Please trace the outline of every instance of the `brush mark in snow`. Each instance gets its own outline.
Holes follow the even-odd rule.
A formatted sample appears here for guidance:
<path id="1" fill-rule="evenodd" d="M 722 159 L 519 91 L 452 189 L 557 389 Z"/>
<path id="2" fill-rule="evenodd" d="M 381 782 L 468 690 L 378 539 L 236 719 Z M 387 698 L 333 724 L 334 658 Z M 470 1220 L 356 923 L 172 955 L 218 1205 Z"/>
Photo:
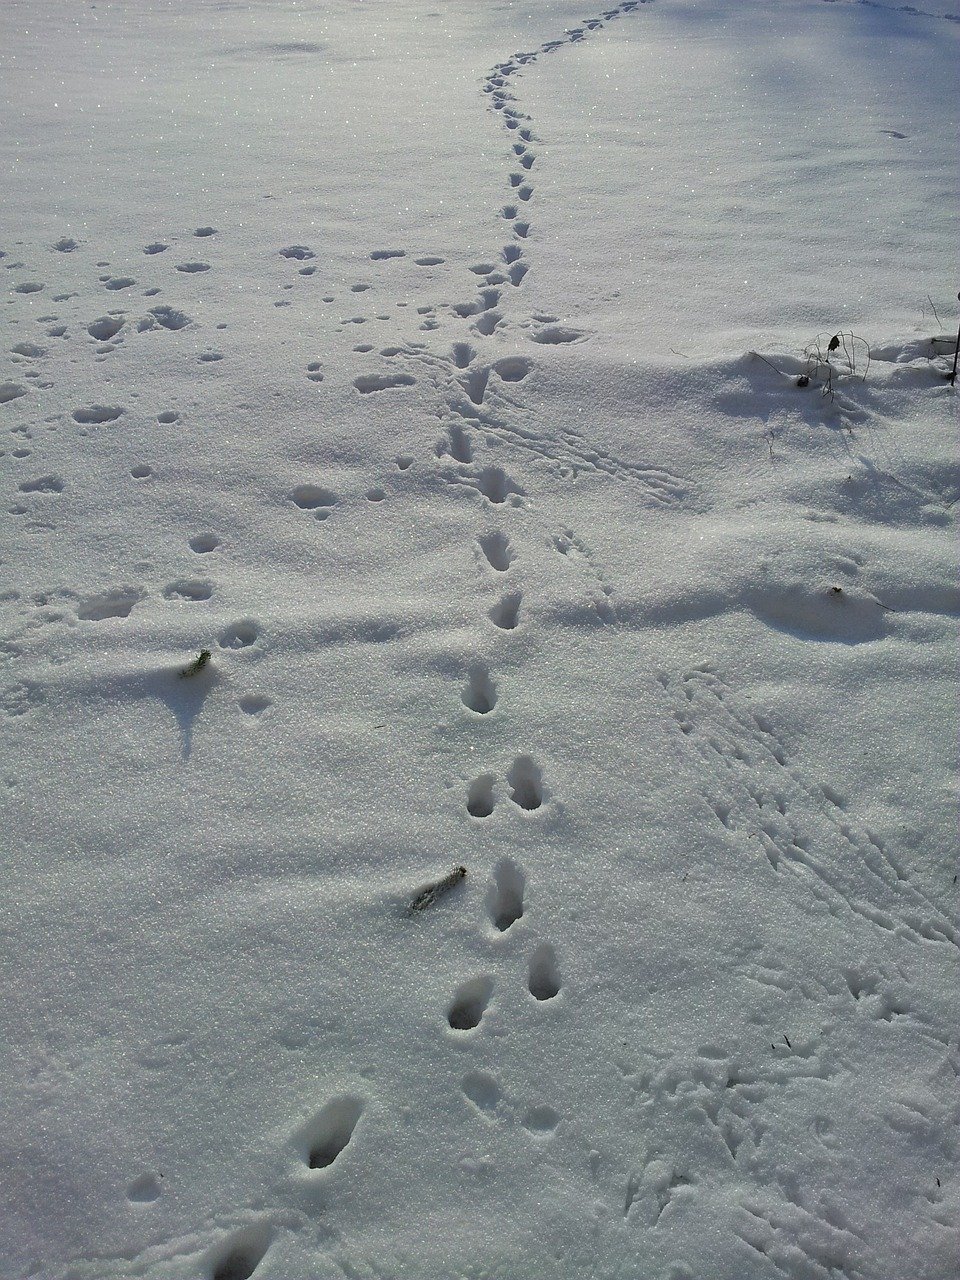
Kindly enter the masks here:
<path id="1" fill-rule="evenodd" d="M 62 492 L 66 483 L 59 477 L 52 475 L 46 475 L 33 480 L 21 482 L 18 488 L 20 492 L 29 493 L 58 494 Z"/>
<path id="2" fill-rule="evenodd" d="M 354 386 L 360 394 L 367 394 L 375 392 L 381 392 L 391 389 L 413 385 L 417 381 L 413 376 L 405 374 L 369 374 L 356 377 L 353 381 Z"/>
<path id="3" fill-rule="evenodd" d="M 207 580 L 191 579 L 179 579 L 164 587 L 163 594 L 165 598 L 196 602 L 208 600 L 212 596 L 214 589 L 214 584 Z"/>

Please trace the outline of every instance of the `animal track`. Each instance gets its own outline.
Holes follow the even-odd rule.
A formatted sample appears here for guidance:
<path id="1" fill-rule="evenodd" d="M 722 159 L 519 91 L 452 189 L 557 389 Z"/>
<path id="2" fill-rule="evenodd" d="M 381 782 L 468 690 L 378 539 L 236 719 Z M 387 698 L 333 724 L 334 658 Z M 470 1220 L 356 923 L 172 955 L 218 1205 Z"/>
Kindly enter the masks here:
<path id="1" fill-rule="evenodd" d="M 485 667 L 477 666 L 471 670 L 461 695 L 462 702 L 470 710 L 480 715 L 487 715 L 493 710 L 497 702 L 497 694 L 496 687 L 489 673 Z"/>
<path id="2" fill-rule="evenodd" d="M 171 331 L 178 331 L 192 323 L 189 317 L 182 312 L 170 306 L 164 304 L 150 309 L 148 317 L 138 323 L 138 330 L 142 332 L 150 330 L 157 325 Z"/>
<path id="3" fill-rule="evenodd" d="M 463 984 L 458 988 L 447 1013 L 448 1024 L 454 1031 L 469 1031 L 478 1027 L 487 1008 L 493 991 L 493 983 L 490 977 L 482 975 Z"/>
<path id="4" fill-rule="evenodd" d="M 519 383 L 526 378 L 533 366 L 531 361 L 527 360 L 526 356 L 504 356 L 502 360 L 494 361 L 493 369 L 498 378 L 502 378 L 505 383 Z"/>
<path id="5" fill-rule="evenodd" d="M 241 710 L 246 714 L 252 716 L 256 716 L 260 714 L 272 704 L 270 699 L 261 695 L 247 695 L 240 698 L 238 704 Z"/>
<path id="6" fill-rule="evenodd" d="M 136 1179 L 128 1186 L 126 1196 L 131 1202 L 144 1204 L 153 1202 L 161 1196 L 162 1189 L 157 1178 L 151 1174 L 145 1174 Z"/>
<path id="7" fill-rule="evenodd" d="M 116 336 L 125 325 L 125 319 L 121 316 L 104 316 L 88 325 L 87 330 L 90 336 L 100 341 L 107 341 Z"/>
<path id="8" fill-rule="evenodd" d="M 488 818 L 494 811 L 494 793 L 495 777 L 491 774 L 485 774 L 472 781 L 468 789 L 467 800 L 467 811 L 470 816 L 479 819 Z"/>
<path id="9" fill-rule="evenodd" d="M 218 640 L 219 647 L 226 649 L 240 649 L 248 647 L 255 643 L 260 634 L 258 626 L 253 621 L 245 620 L 229 625 L 221 634 Z"/>
<path id="10" fill-rule="evenodd" d="M 462 384 L 472 402 L 476 405 L 482 405 L 489 377 L 489 370 L 482 368 L 475 368 L 468 371 L 462 380 Z"/>
<path id="11" fill-rule="evenodd" d="M 552 1107 L 541 1105 L 529 1109 L 524 1116 L 522 1123 L 527 1130 L 538 1137 L 545 1137 L 552 1133 L 557 1127 L 561 1118 L 558 1112 Z"/>
<path id="12" fill-rule="evenodd" d="M 58 477 L 51 475 L 46 475 L 30 481 L 24 481 L 18 485 L 19 492 L 30 493 L 59 494 L 66 487 L 64 481 Z"/>
<path id="13" fill-rule="evenodd" d="M 474 488 L 491 502 L 498 505 L 521 498 L 525 492 L 520 485 L 515 482 L 498 466 L 489 466 L 482 468 L 475 476 L 462 476 L 459 482 Z"/>
<path id="14" fill-rule="evenodd" d="M 466 1074 L 461 1081 L 461 1087 L 464 1094 L 477 1109 L 484 1113 L 493 1111 L 498 1107 L 502 1096 L 499 1083 L 494 1076 L 482 1071 L 477 1071 Z"/>
<path id="15" fill-rule="evenodd" d="M 577 342 L 588 336 L 581 331 L 557 325 L 548 325 L 532 335 L 532 340 L 537 343 L 547 345 L 562 345 Z"/>
<path id="16" fill-rule="evenodd" d="M 477 540 L 482 551 L 489 565 L 497 572 L 506 572 L 515 558 L 509 538 L 498 529 L 489 533 L 480 535 Z"/>
<path id="17" fill-rule="evenodd" d="M 506 776 L 511 789 L 510 799 L 520 808 L 530 811 L 540 808 L 544 800 L 541 771 L 530 756 L 518 756 Z"/>
<path id="18" fill-rule="evenodd" d="M 775 874 L 792 872 L 832 915 L 842 919 L 848 911 L 889 934 L 899 930 L 915 940 L 960 945 L 960 931 L 938 902 L 914 879 L 895 854 L 869 830 L 858 826 L 823 790 L 790 764 L 784 744 L 766 719 L 746 709 L 707 663 L 675 678 L 662 674 L 657 678 L 673 699 L 673 714 L 680 733 L 706 770 L 708 803 L 725 829 L 752 843 Z"/>
<path id="19" fill-rule="evenodd" d="M 299 1131 L 297 1143 L 310 1170 L 328 1169 L 340 1157 L 351 1141 L 365 1106 L 361 1098 L 350 1095 L 344 1095 L 330 1100 L 312 1120 Z"/>
<path id="20" fill-rule="evenodd" d="M 258 1223 L 235 1232 L 213 1252 L 207 1274 L 210 1280 L 250 1280 L 265 1256 L 274 1236 L 273 1228 L 267 1223 Z"/>
<path id="21" fill-rule="evenodd" d="M 123 407 L 116 407 L 97 405 L 75 409 L 72 415 L 75 422 L 82 424 L 101 424 L 118 419 L 124 412 Z"/>
<path id="22" fill-rule="evenodd" d="M 100 621 L 127 617 L 144 596 L 137 588 L 117 588 L 110 591 L 90 597 L 81 602 L 76 611 L 80 620 Z"/>
<path id="23" fill-rule="evenodd" d="M 519 624 L 519 615 L 522 599 L 522 592 L 516 591 L 508 594 L 489 611 L 489 616 L 494 625 L 503 630 L 515 630 Z"/>
<path id="24" fill-rule="evenodd" d="M 524 915 L 523 899 L 525 887 L 525 878 L 521 869 L 509 859 L 504 858 L 494 868 L 493 878 L 487 896 L 487 906 L 491 921 L 498 932 L 505 932 Z"/>
<path id="25" fill-rule="evenodd" d="M 538 945 L 532 954 L 529 962 L 528 987 L 531 995 L 537 1000 L 542 1002 L 554 999 L 561 992 L 561 982 L 554 948 L 546 942 Z"/>
<path id="26" fill-rule="evenodd" d="M 463 464 L 469 464 L 473 458 L 473 452 L 469 434 L 461 424 L 452 424 L 449 428 L 449 452 L 456 462 Z"/>
<path id="27" fill-rule="evenodd" d="M 336 504 L 338 500 L 334 492 L 324 487 L 312 484 L 304 484 L 295 487 L 288 496 L 295 505 L 304 510 L 328 509 Z"/>

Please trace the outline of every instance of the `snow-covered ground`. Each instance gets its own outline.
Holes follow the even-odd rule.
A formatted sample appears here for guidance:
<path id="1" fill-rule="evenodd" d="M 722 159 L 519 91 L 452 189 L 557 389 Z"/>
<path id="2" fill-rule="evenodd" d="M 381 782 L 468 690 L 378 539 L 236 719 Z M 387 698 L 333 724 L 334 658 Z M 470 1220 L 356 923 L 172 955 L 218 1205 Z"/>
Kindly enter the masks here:
<path id="1" fill-rule="evenodd" d="M 1 1280 L 577 1280 L 949 1280 L 958 1259 L 958 946 L 955 828 L 957 399 L 944 377 L 956 332 L 960 6 L 769 0 L 629 0 L 592 16 L 567 0 L 117 0 L 4 0 L 0 14 L 0 348 L 3 808 L 0 1124 Z"/>

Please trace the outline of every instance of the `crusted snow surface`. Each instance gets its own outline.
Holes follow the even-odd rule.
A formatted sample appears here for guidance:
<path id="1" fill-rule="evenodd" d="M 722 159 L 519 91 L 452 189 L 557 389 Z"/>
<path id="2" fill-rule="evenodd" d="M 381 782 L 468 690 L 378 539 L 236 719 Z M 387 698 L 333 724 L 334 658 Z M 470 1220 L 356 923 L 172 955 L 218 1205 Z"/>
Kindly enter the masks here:
<path id="1" fill-rule="evenodd" d="M 958 5 L 758 0 L 630 0 L 588 13 L 571 3 L 141 0 L 134 5 L 5 0 L 1 26 L 0 419 L 3 1053 L 0 1064 L 0 1274 L 6 1280 L 615 1280 L 946 1280 L 956 1274 L 958 1003 L 955 827 L 957 392 L 946 382 L 956 331 Z"/>

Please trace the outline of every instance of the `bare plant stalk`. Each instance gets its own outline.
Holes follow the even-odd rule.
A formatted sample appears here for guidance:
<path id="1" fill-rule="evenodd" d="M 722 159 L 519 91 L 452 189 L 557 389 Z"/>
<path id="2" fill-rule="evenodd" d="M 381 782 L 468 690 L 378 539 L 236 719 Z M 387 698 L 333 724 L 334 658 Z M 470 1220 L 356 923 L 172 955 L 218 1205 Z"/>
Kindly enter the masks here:
<path id="1" fill-rule="evenodd" d="M 467 872 L 465 866 L 456 866 L 443 878 L 430 884 L 418 893 L 411 902 L 409 909 L 411 913 L 423 911 L 430 907 L 444 894 L 450 891 L 466 876 Z"/>

